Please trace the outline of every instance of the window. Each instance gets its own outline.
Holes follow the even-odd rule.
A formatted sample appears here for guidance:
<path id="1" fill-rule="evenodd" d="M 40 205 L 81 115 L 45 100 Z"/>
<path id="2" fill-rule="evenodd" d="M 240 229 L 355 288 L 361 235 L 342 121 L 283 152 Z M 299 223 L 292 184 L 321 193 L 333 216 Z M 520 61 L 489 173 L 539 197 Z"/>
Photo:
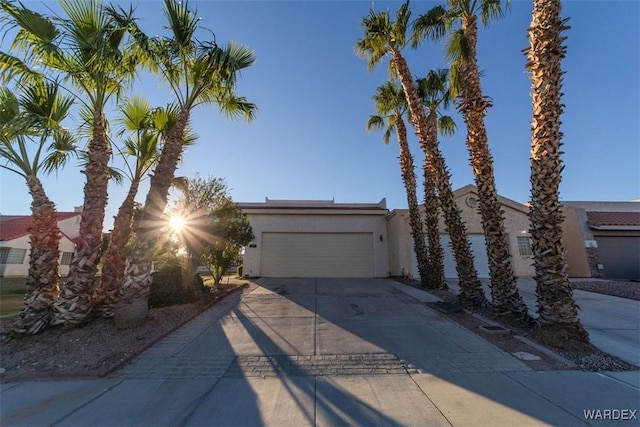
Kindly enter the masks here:
<path id="1" fill-rule="evenodd" d="M 519 252 L 520 256 L 529 257 L 533 256 L 532 252 L 531 247 L 530 237 L 517 237 L 517 240 Z"/>
<path id="2" fill-rule="evenodd" d="M 61 258 L 60 264 L 63 265 L 70 265 L 73 259 L 74 252 L 63 252 Z"/>
<path id="3" fill-rule="evenodd" d="M 0 264 L 23 264 L 27 249 L 9 248 L 4 247 L 0 249 Z"/>

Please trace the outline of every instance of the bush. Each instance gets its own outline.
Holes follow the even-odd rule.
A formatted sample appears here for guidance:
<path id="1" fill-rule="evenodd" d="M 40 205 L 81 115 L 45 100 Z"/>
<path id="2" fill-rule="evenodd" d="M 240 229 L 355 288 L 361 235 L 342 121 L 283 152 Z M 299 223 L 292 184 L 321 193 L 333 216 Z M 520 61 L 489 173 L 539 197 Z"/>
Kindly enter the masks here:
<path id="1" fill-rule="evenodd" d="M 197 301 L 200 297 L 201 291 L 197 287 L 203 287 L 201 278 L 197 274 L 195 278 L 187 278 L 184 269 L 178 265 L 168 265 L 163 267 L 153 275 L 153 280 L 151 285 L 148 303 L 150 307 L 164 307 L 179 304 L 191 303 Z"/>

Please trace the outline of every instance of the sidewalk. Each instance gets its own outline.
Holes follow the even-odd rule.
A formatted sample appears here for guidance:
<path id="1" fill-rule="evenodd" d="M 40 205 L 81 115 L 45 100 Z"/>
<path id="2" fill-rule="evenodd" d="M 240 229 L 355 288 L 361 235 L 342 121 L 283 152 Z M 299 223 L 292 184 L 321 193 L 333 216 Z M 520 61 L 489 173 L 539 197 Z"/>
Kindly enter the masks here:
<path id="1" fill-rule="evenodd" d="M 152 347 L 127 366 L 108 378 L 8 383 L 0 384 L 0 425 L 295 425 L 457 425 L 637 425 L 640 402 L 640 377 L 638 372 L 602 373 L 571 371 L 538 372 L 420 303 L 431 298 L 427 293 L 388 280 L 316 279 L 282 280 L 261 279 L 239 293 L 233 294 Z"/>

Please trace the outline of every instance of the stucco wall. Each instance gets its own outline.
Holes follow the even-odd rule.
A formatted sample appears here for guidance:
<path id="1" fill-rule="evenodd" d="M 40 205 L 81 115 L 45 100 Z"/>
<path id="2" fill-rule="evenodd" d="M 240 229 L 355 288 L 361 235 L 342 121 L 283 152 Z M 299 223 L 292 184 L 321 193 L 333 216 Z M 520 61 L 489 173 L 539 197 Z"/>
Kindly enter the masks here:
<path id="1" fill-rule="evenodd" d="M 409 273 L 412 269 L 413 250 L 411 232 L 408 222 L 408 209 L 399 209 L 393 211 L 388 217 L 388 228 L 390 237 L 389 248 L 390 271 L 392 275 L 400 275 L 403 268 Z M 515 275 L 519 277 L 533 277 L 534 273 L 533 260 L 531 256 L 520 256 L 516 237 L 529 236 L 528 231 L 530 225 L 525 206 L 508 200 L 503 205 L 505 229 L 508 235 L 510 252 Z M 457 195 L 456 202 L 461 212 L 461 218 L 465 225 L 467 234 L 483 234 L 482 219 L 477 207 L 468 206 L 467 199 L 471 197 L 477 200 L 477 195 L 472 192 Z M 439 230 L 441 234 L 446 234 L 445 220 L 441 217 L 439 223 Z"/>
<path id="2" fill-rule="evenodd" d="M 598 261 L 597 256 L 597 250 L 591 247 L 588 255 L 585 242 L 591 241 L 594 239 L 590 229 L 586 225 L 586 214 L 584 209 L 563 207 L 562 212 L 565 218 L 563 224 L 563 234 L 562 238 L 566 253 L 566 258 L 568 266 L 567 272 L 570 277 L 583 278 L 589 278 L 594 274 L 599 275 L 597 268 Z"/>
<path id="3" fill-rule="evenodd" d="M 29 236 L 23 236 L 16 239 L 8 241 L 0 241 L 0 247 L 8 247 L 13 248 L 26 249 L 27 251 L 22 264 L 12 264 L 0 265 L 0 276 L 7 277 L 25 277 L 28 275 L 30 246 L 29 241 Z M 59 247 L 61 256 L 63 252 L 74 252 L 74 244 L 67 238 L 63 236 L 60 241 Z M 69 265 L 61 266 L 60 267 L 60 272 L 61 276 L 66 276 L 69 271 Z"/>
<path id="4" fill-rule="evenodd" d="M 349 233 L 368 232 L 373 233 L 374 277 L 387 277 L 389 273 L 389 268 L 387 244 L 387 230 L 384 212 L 375 215 L 342 214 L 334 211 L 327 211 L 326 213 L 318 214 L 288 213 L 284 214 L 272 213 L 258 213 L 246 212 L 256 238 L 245 250 L 243 265 L 244 273 L 251 276 L 260 276 L 260 258 L 263 232 L 351 232 Z"/>

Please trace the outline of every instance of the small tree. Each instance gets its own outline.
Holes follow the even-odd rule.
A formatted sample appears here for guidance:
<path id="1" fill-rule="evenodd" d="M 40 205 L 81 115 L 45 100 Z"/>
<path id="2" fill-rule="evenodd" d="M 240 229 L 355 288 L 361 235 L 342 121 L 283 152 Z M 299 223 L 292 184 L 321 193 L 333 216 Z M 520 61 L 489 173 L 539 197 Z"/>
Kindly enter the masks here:
<path id="1" fill-rule="evenodd" d="M 211 270 L 214 281 L 214 286 L 219 284 L 225 272 L 237 262 L 240 257 L 242 248 L 248 244 L 255 238 L 250 224 L 247 217 L 237 205 L 228 198 L 215 211 L 209 219 L 209 235 L 213 239 L 207 239 L 202 252 L 199 258 L 201 263 L 207 266 Z"/>
<path id="2" fill-rule="evenodd" d="M 171 215 L 183 217 L 185 224 L 177 233 L 180 243 L 185 248 L 191 263 L 192 274 L 197 264 L 204 264 L 210 268 L 217 286 L 225 271 L 235 263 L 239 258 L 242 247 L 248 244 L 254 237 L 251 227 L 246 217 L 238 206 L 231 199 L 227 185 L 223 179 L 210 177 L 206 180 L 197 176 L 195 178 L 174 180 L 174 184 L 183 194 L 171 211 Z"/>

